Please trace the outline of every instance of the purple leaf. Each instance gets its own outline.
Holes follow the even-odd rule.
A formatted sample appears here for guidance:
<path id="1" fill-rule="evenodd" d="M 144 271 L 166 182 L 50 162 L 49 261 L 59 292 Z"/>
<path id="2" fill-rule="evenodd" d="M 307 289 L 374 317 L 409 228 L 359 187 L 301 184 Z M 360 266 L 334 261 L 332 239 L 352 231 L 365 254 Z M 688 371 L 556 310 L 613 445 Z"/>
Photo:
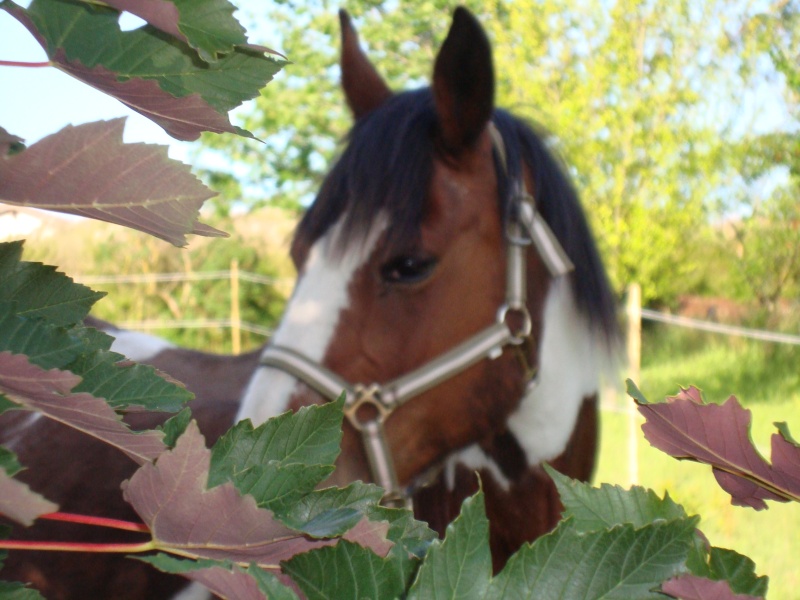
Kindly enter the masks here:
<path id="1" fill-rule="evenodd" d="M 634 398 L 646 420 L 642 427 L 646 437 L 653 446 L 677 458 L 693 460 L 711 465 L 718 483 L 731 495 L 733 504 L 761 509 L 766 508 L 766 499 L 782 501 L 800 500 L 800 449 L 782 434 L 774 434 L 772 441 L 774 463 L 770 465 L 754 447 L 750 438 L 751 412 L 740 405 L 733 395 L 722 405 L 704 403 L 698 389 L 693 387 L 662 403 L 654 404 Z"/>
<path id="2" fill-rule="evenodd" d="M 80 377 L 70 372 L 57 369 L 46 370 L 29 362 L 27 356 L 0 351 L 0 392 L 22 407 L 39 412 L 46 416 L 115 446 L 139 464 L 149 463 L 166 449 L 161 432 L 151 431 L 136 433 L 130 429 L 104 400 L 85 393 L 69 393 L 81 381 Z"/>
<path id="3" fill-rule="evenodd" d="M 763 600 L 759 597 L 743 594 L 735 594 L 731 589 L 727 581 L 715 581 L 688 574 L 667 581 L 662 585 L 661 592 L 683 600 Z"/>
<path id="4" fill-rule="evenodd" d="M 145 464 L 123 485 L 124 495 L 150 529 L 158 549 L 189 557 L 233 561 L 243 565 L 255 563 L 263 568 L 277 570 L 279 562 L 301 552 L 336 543 L 336 540 L 310 540 L 274 519 L 271 511 L 258 508 L 252 495 L 241 496 L 230 482 L 206 490 L 211 454 L 196 424 L 192 422 L 171 451 L 166 452 L 153 464 Z M 363 521 L 343 537 L 372 548 L 384 556 L 393 546 L 386 538 L 388 523 Z"/>
<path id="5" fill-rule="evenodd" d="M 114 97 L 127 106 L 160 126 L 171 136 L 181 141 L 196 141 L 203 132 L 244 134 L 243 130 L 232 125 L 227 115 L 219 112 L 210 105 L 197 93 L 179 97 L 174 96 L 163 90 L 157 81 L 149 79 L 133 79 L 121 81 L 117 74 L 99 65 L 91 68 L 75 62 L 67 62 L 60 50 L 54 57 L 54 61 L 59 63 L 63 71 L 101 91 Z"/>
<path id="6" fill-rule="evenodd" d="M 58 505 L 48 500 L 39 494 L 33 491 L 24 483 L 14 479 L 6 473 L 5 469 L 0 468 L 0 514 L 26 526 L 30 526 L 36 518 L 44 514 L 58 511 Z"/>
<path id="7" fill-rule="evenodd" d="M 22 206 L 30 206 L 93 218 L 127 226 L 158 237 L 178 246 L 186 245 L 185 233 L 198 233 L 204 235 L 223 236 L 227 234 L 196 222 L 201 204 L 215 194 L 194 177 L 186 165 L 168 158 L 165 147 L 146 144 L 122 144 L 123 119 L 114 119 L 65 128 L 43 139 L 25 151 L 0 161 L 0 201 Z"/>

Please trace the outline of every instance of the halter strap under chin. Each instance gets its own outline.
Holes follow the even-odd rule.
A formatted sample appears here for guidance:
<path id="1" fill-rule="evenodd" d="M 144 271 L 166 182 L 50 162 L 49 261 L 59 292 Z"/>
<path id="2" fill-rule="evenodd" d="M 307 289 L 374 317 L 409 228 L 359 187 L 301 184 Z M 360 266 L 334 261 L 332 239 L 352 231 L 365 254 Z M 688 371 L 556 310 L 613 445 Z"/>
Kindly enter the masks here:
<path id="1" fill-rule="evenodd" d="M 574 267 L 552 231 L 536 209 L 534 198 L 526 191 L 523 180 L 510 181 L 512 193 L 509 216 L 506 223 L 507 265 L 505 302 L 498 309 L 496 321 L 460 344 L 409 373 L 383 384 L 352 384 L 319 363 L 290 348 L 274 345 L 267 346 L 261 357 L 260 365 L 279 369 L 295 377 L 329 400 L 334 400 L 345 393 L 345 416 L 361 434 L 374 482 L 386 490 L 382 503 L 389 506 L 410 506 L 411 489 L 400 488 L 383 425 L 395 410 L 410 400 L 458 374 L 486 358 L 497 359 L 507 345 L 518 346 L 530 339 L 532 323 L 527 304 L 527 274 L 525 254 L 528 245 L 534 244 L 553 277 L 564 275 Z M 490 122 L 489 131 L 505 175 L 508 175 L 507 158 L 502 137 L 494 125 Z M 523 360 L 530 386 L 535 380 L 535 371 Z M 510 315 L 516 315 L 520 325 L 512 329 L 508 324 Z"/>

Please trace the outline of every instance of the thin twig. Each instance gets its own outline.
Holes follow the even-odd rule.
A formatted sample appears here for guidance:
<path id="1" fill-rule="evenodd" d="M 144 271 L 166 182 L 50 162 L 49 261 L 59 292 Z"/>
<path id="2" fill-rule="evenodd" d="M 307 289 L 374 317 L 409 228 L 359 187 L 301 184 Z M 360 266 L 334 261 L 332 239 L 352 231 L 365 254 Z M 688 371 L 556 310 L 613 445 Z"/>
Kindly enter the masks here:
<path id="1" fill-rule="evenodd" d="M 41 62 L 30 62 L 12 61 L 0 60 L 0 66 L 23 67 L 33 68 L 48 67 L 53 66 L 49 61 Z"/>
<path id="2" fill-rule="evenodd" d="M 118 544 L 100 543 L 61 542 L 47 541 L 32 541 L 0 540 L 0 549 L 7 550 L 57 551 L 101 553 L 142 553 L 156 549 L 155 543 L 151 540 L 143 543 L 122 543 Z"/>
<path id="3" fill-rule="evenodd" d="M 146 533 L 150 532 L 149 528 L 145 524 L 100 517 L 82 515 L 69 513 L 56 512 L 41 515 L 37 518 L 47 520 L 68 522 L 131 531 Z"/>

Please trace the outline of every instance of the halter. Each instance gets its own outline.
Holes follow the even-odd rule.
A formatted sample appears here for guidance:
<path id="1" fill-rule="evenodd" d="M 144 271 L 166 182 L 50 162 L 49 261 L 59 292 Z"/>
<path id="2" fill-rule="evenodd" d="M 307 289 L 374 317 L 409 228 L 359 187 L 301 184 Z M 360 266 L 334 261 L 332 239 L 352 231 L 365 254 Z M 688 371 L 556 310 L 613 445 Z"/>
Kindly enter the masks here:
<path id="1" fill-rule="evenodd" d="M 395 410 L 413 398 L 449 379 L 486 358 L 494 360 L 500 356 L 506 346 L 519 346 L 531 338 L 532 322 L 527 305 L 527 286 L 525 252 L 527 246 L 534 244 L 553 277 L 564 275 L 574 268 L 557 238 L 535 207 L 535 200 L 526 190 L 521 178 L 511 182 L 512 196 L 506 221 L 507 265 L 505 301 L 498 309 L 496 321 L 460 344 L 410 372 L 384 384 L 352 384 L 317 362 L 288 347 L 272 345 L 266 348 L 260 359 L 260 365 L 280 369 L 301 381 L 329 400 L 334 400 L 345 393 L 344 413 L 353 427 L 360 432 L 374 482 L 384 488 L 383 505 L 410 507 L 411 490 L 400 487 L 383 425 Z M 503 138 L 493 123 L 488 127 L 494 147 L 506 176 L 508 172 L 507 157 Z M 530 387 L 535 381 L 535 369 L 531 369 L 521 352 Z M 520 325 L 512 329 L 508 323 L 510 315 L 517 315 Z"/>

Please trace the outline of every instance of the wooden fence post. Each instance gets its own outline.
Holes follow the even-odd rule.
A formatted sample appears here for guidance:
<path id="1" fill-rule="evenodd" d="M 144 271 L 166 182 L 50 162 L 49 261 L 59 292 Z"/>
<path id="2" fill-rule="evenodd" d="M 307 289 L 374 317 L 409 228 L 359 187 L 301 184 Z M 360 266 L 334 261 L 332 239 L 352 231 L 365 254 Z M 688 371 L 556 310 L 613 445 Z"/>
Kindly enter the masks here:
<path id="1" fill-rule="evenodd" d="M 231 325 L 232 347 L 232 353 L 236 355 L 241 354 L 241 324 L 240 307 L 239 284 L 239 278 L 238 259 L 231 260 L 230 275 L 231 303 Z"/>
<path id="2" fill-rule="evenodd" d="M 626 310 L 628 373 L 628 377 L 638 384 L 640 383 L 641 361 L 641 286 L 637 283 L 633 283 L 628 286 L 627 293 Z M 639 424 L 639 415 L 634 402 L 628 399 L 628 478 L 631 485 L 638 483 L 639 475 L 638 452 Z"/>

